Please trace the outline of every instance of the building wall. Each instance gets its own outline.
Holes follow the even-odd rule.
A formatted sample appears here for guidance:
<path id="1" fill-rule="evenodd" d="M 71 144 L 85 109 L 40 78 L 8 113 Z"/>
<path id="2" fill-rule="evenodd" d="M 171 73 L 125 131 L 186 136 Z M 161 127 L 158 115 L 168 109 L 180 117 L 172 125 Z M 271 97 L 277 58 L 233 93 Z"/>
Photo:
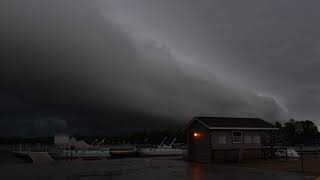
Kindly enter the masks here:
<path id="1" fill-rule="evenodd" d="M 242 132 L 242 143 L 233 143 L 232 138 L 232 132 L 237 130 L 210 130 L 202 124 L 195 120 L 187 129 L 187 140 L 189 147 L 188 156 L 190 160 L 198 162 L 202 162 L 225 161 L 238 161 L 241 159 L 250 159 L 263 158 L 265 155 L 263 143 L 263 137 L 270 132 L 258 130 L 238 130 Z M 225 136 L 226 144 L 219 144 L 218 141 L 219 136 Z M 260 143 L 256 143 L 252 140 L 254 136 L 260 136 Z M 245 140 L 246 135 L 247 136 L 252 138 L 251 143 L 247 141 L 246 144 Z M 202 134 L 198 137 L 193 137 L 195 132 Z"/>
<path id="2" fill-rule="evenodd" d="M 197 122 L 194 122 L 194 123 L 190 125 L 187 131 L 187 139 L 189 147 L 189 151 L 188 155 L 190 160 L 198 162 L 210 162 L 211 160 L 211 137 L 210 133 L 206 127 L 205 127 L 201 124 Z M 194 135 L 193 135 L 195 132 L 201 135 L 198 137 L 194 137 Z"/>
<path id="3" fill-rule="evenodd" d="M 212 161 L 220 161 L 237 162 L 244 159 L 257 159 L 265 157 L 265 151 L 263 143 L 263 138 L 266 134 L 265 131 L 257 130 L 210 130 L 211 141 L 212 157 Z M 233 131 L 242 132 L 242 143 L 233 143 Z M 221 144 L 222 141 L 219 142 L 219 137 L 225 137 L 225 144 Z M 259 143 L 253 139 L 259 137 Z"/>
<path id="4" fill-rule="evenodd" d="M 262 131 L 253 130 L 212 130 L 211 132 L 210 130 L 211 140 L 211 148 L 214 149 L 236 149 L 243 148 L 247 149 L 251 148 L 252 149 L 257 148 L 261 148 L 262 146 L 262 141 L 261 139 L 262 135 Z M 242 133 L 242 143 L 233 143 L 233 138 L 232 133 L 235 131 L 243 132 Z M 218 140 L 219 138 L 219 136 L 225 136 L 226 138 L 226 144 L 219 144 Z M 245 142 L 245 138 L 246 136 L 251 137 L 251 143 L 247 143 Z M 257 143 L 253 141 L 255 136 L 258 136 L 260 139 L 260 143 Z"/>

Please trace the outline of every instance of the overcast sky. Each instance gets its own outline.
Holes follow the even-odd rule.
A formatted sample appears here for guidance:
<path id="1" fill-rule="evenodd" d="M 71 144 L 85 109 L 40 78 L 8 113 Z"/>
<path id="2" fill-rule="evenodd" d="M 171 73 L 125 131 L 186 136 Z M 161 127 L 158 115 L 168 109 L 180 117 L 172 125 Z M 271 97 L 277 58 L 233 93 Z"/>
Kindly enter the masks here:
<path id="1" fill-rule="evenodd" d="M 318 20 L 320 13 L 317 8 L 320 4 L 315 1 L 253 1 L 200 0 L 196 1 L 180 0 L 125 0 L 91 1 L 40 0 L 18 1 L 0 1 L 0 84 L 0 135 L 35 135 L 51 134 L 58 131 L 91 134 L 110 132 L 123 132 L 149 128 L 164 127 L 174 124 L 182 124 L 196 116 L 260 117 L 270 122 L 279 121 L 286 121 L 291 118 L 315 120 L 318 125 L 320 98 L 320 84 L 318 80 L 320 66 L 319 55 L 319 38 L 320 26 Z"/>

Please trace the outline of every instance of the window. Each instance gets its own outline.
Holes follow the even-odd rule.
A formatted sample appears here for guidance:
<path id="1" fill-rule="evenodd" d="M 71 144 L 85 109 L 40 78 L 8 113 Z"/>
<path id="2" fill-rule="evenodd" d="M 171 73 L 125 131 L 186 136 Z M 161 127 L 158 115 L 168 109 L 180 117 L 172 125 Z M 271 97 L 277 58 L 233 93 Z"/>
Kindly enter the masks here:
<path id="1" fill-rule="evenodd" d="M 233 133 L 232 131 L 233 143 L 242 143 L 242 132 L 238 131 L 234 131 Z"/>
<path id="2" fill-rule="evenodd" d="M 218 144 L 226 144 L 226 136 L 221 135 L 219 136 L 218 137 Z"/>
<path id="3" fill-rule="evenodd" d="M 252 142 L 252 136 L 248 135 L 245 135 L 244 138 L 245 143 L 247 144 L 251 144 Z"/>
<path id="4" fill-rule="evenodd" d="M 253 135 L 253 143 L 260 144 L 260 136 L 259 135 L 255 135 L 254 137 Z"/>

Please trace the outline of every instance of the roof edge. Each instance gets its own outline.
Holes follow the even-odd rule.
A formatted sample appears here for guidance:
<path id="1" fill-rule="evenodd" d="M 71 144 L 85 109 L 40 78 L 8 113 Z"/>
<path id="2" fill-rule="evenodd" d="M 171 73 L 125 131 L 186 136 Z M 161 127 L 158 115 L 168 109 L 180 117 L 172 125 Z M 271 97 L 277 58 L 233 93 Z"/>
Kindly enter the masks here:
<path id="1" fill-rule="evenodd" d="M 221 130 L 219 129 L 224 130 L 234 130 L 232 129 L 237 130 L 279 130 L 279 128 L 266 128 L 260 127 L 262 128 L 256 127 L 209 127 L 210 130 Z"/>
<path id="2" fill-rule="evenodd" d="M 204 126 L 209 129 L 210 129 L 212 128 L 205 123 L 200 120 L 201 119 L 195 118 L 195 121 L 197 121 Z"/>
<path id="3" fill-rule="evenodd" d="M 224 130 L 222 129 L 227 130 L 233 130 L 231 129 L 238 130 L 279 130 L 279 128 L 271 127 L 212 127 L 200 120 L 201 117 L 194 117 L 192 120 L 192 122 L 197 121 L 201 124 L 207 128 L 211 130 L 220 130 L 218 129 Z M 265 120 L 258 118 L 249 118 L 252 119 L 259 119 L 263 121 Z M 236 118 L 239 119 L 247 119 L 245 118 Z M 268 123 L 272 125 L 271 123 L 267 122 Z"/>

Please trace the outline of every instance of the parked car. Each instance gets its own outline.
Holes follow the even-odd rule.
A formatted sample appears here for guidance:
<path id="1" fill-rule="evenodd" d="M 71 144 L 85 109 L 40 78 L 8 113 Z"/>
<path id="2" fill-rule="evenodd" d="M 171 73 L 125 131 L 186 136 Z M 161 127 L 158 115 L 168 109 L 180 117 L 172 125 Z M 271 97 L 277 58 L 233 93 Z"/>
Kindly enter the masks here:
<path id="1" fill-rule="evenodd" d="M 275 151 L 275 156 L 279 158 L 286 158 L 286 150 L 287 152 L 287 157 L 290 158 L 299 158 L 300 156 L 296 151 L 290 148 L 286 149 L 277 149 L 276 153 Z"/>

